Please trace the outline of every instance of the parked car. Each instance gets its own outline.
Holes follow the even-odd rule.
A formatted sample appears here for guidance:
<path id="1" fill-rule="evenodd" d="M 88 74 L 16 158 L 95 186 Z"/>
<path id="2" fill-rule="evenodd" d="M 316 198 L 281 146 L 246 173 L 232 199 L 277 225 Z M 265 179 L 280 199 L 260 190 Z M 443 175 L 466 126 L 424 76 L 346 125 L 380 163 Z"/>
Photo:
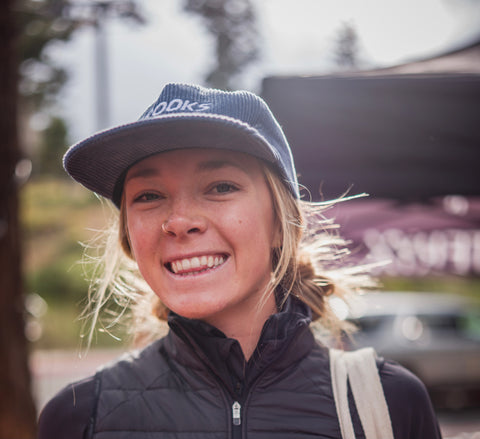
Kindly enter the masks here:
<path id="1" fill-rule="evenodd" d="M 357 325 L 359 330 L 347 344 L 347 348 L 354 349 L 366 346 L 373 346 L 379 355 L 399 362 L 418 376 L 426 385 L 436 406 L 454 408 L 470 405 L 480 406 L 480 309 L 470 301 L 458 296 L 447 294 L 399 292 L 369 293 L 350 312 L 348 319 Z"/>

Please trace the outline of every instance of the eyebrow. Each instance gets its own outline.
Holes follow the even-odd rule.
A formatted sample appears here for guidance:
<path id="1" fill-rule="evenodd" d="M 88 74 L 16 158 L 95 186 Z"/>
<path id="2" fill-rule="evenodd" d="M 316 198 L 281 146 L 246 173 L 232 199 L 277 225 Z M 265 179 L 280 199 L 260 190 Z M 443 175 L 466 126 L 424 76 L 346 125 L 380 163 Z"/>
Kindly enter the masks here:
<path id="1" fill-rule="evenodd" d="M 200 163 L 197 167 L 198 170 L 203 171 L 213 170 L 220 169 L 226 167 L 234 167 L 244 171 L 244 168 L 238 163 L 229 160 L 225 160 L 221 159 L 223 160 L 211 160 L 203 162 Z"/>
<path id="2" fill-rule="evenodd" d="M 137 178 L 146 178 L 158 175 L 159 171 L 155 168 L 150 168 L 146 167 L 148 168 L 143 168 L 136 170 L 132 172 L 128 172 L 125 182 Z"/>
<path id="3" fill-rule="evenodd" d="M 227 160 L 210 160 L 199 163 L 196 170 L 203 171 L 207 171 L 221 169 L 227 167 L 234 167 L 244 172 L 245 172 L 244 168 L 240 164 L 233 161 Z M 146 168 L 141 168 L 130 173 L 129 172 L 125 181 L 127 181 L 138 178 L 147 178 L 151 177 L 158 176 L 160 173 L 158 169 L 153 167 L 144 167 Z"/>

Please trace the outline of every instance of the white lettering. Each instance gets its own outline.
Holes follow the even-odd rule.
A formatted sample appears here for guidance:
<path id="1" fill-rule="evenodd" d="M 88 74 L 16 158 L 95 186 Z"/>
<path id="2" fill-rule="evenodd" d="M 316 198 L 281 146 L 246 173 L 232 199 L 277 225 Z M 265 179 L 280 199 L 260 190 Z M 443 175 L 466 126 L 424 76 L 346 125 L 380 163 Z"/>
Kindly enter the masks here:
<path id="1" fill-rule="evenodd" d="M 423 275 L 433 272 L 449 272 L 462 275 L 470 273 L 480 273 L 480 230 L 465 230 L 449 229 L 408 233 L 398 229 L 389 229 L 382 231 L 371 229 L 364 231 L 363 242 L 371 258 L 379 262 L 391 261 L 392 263 L 381 268 L 382 272 L 389 275 Z"/>
<path id="2" fill-rule="evenodd" d="M 451 261 L 453 266 L 453 270 L 456 274 L 465 275 L 470 271 L 471 267 L 471 245 L 469 233 L 464 231 L 452 231 L 452 250 Z"/>
<path id="3" fill-rule="evenodd" d="M 472 251 L 472 261 L 473 271 L 479 273 L 480 273 L 480 231 L 474 231 L 474 235 L 472 241 L 473 250 Z"/>
<path id="4" fill-rule="evenodd" d="M 183 105 L 182 107 L 182 111 L 195 111 L 195 107 L 197 104 L 196 102 L 190 103 L 190 101 L 188 100 L 186 100 Z"/>
<path id="5" fill-rule="evenodd" d="M 198 104 L 198 110 L 196 111 L 206 111 L 210 109 L 211 105 L 210 103 L 206 103 L 202 104 Z"/>
<path id="6" fill-rule="evenodd" d="M 173 112 L 177 111 L 190 112 L 197 112 L 206 111 L 211 108 L 211 103 L 206 103 L 200 104 L 197 102 L 191 102 L 188 100 L 184 100 L 176 98 L 168 102 L 163 101 L 157 104 L 147 115 L 147 117 L 153 117 L 158 116 L 166 112 Z"/>
<path id="7" fill-rule="evenodd" d="M 179 99 L 173 99 L 173 100 L 169 102 L 167 107 L 166 110 L 168 112 L 176 111 L 181 108 L 183 104 L 183 100 Z"/>
<path id="8" fill-rule="evenodd" d="M 444 270 L 448 263 L 449 253 L 449 245 L 448 238 L 447 234 L 442 231 L 436 230 L 431 232 L 429 237 L 428 244 L 428 251 L 430 256 L 430 260 L 429 265 L 434 270 Z"/>
<path id="9" fill-rule="evenodd" d="M 165 102 L 160 102 L 158 105 L 157 104 L 153 110 L 152 115 L 155 116 L 162 114 L 165 110 L 167 106 L 167 103 Z"/>
<path id="10" fill-rule="evenodd" d="M 415 259 L 416 269 L 419 275 L 424 275 L 428 273 L 429 269 L 428 267 L 431 266 L 432 260 L 432 255 L 428 244 L 429 240 L 429 235 L 425 232 L 420 232 L 413 235 L 412 240 L 412 245 L 414 254 L 418 260 L 418 264 Z"/>
<path id="11" fill-rule="evenodd" d="M 395 274 L 395 269 L 392 265 L 392 263 L 395 258 L 395 254 L 387 244 L 384 237 L 381 232 L 375 229 L 367 229 L 364 234 L 364 242 L 372 259 L 377 262 L 383 262 L 387 261 L 390 263 L 384 267 L 382 267 L 382 271 L 388 274 Z"/>

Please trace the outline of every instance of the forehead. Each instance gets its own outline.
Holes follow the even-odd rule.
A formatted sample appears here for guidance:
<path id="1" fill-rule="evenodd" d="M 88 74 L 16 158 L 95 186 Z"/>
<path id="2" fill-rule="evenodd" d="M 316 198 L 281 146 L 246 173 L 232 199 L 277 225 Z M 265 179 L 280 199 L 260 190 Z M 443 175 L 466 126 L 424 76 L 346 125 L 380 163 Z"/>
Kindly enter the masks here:
<path id="1" fill-rule="evenodd" d="M 160 172 L 164 169 L 171 170 L 176 168 L 187 169 L 200 172 L 230 167 L 234 167 L 247 172 L 262 172 L 263 167 L 260 160 L 250 155 L 234 151 L 210 148 L 189 148 L 169 151 L 147 157 L 134 165 L 128 170 L 125 182 L 138 177 L 148 176 L 148 174 L 155 174 Z"/>

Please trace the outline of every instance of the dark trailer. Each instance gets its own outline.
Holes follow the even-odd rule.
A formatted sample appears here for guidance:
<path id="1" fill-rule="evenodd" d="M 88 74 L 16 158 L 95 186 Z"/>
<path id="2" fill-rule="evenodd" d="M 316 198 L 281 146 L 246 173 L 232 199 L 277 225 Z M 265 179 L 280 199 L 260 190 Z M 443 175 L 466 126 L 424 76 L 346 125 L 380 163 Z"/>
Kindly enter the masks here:
<path id="1" fill-rule="evenodd" d="M 480 74 L 428 74 L 372 76 L 366 75 L 310 77 L 272 77 L 264 79 L 262 94 L 283 127 L 292 146 L 300 182 L 308 188 L 315 200 L 337 197 L 350 188 L 350 194 L 366 192 L 375 198 L 384 198 L 408 201 L 424 201 L 434 197 L 447 195 L 480 196 Z"/>
<path id="2" fill-rule="evenodd" d="M 343 235 L 352 240 L 357 255 L 368 254 L 375 260 L 391 260 L 392 264 L 385 267 L 384 273 L 394 275 L 424 275 L 429 273 L 480 274 L 480 74 L 371 74 L 366 72 L 347 76 L 295 77 L 272 77 L 264 79 L 262 94 L 283 127 L 292 147 L 300 183 L 307 187 L 313 200 L 326 200 L 338 197 L 348 191 L 349 195 L 368 192 L 369 198 L 340 204 L 330 212 L 342 226 Z"/>

